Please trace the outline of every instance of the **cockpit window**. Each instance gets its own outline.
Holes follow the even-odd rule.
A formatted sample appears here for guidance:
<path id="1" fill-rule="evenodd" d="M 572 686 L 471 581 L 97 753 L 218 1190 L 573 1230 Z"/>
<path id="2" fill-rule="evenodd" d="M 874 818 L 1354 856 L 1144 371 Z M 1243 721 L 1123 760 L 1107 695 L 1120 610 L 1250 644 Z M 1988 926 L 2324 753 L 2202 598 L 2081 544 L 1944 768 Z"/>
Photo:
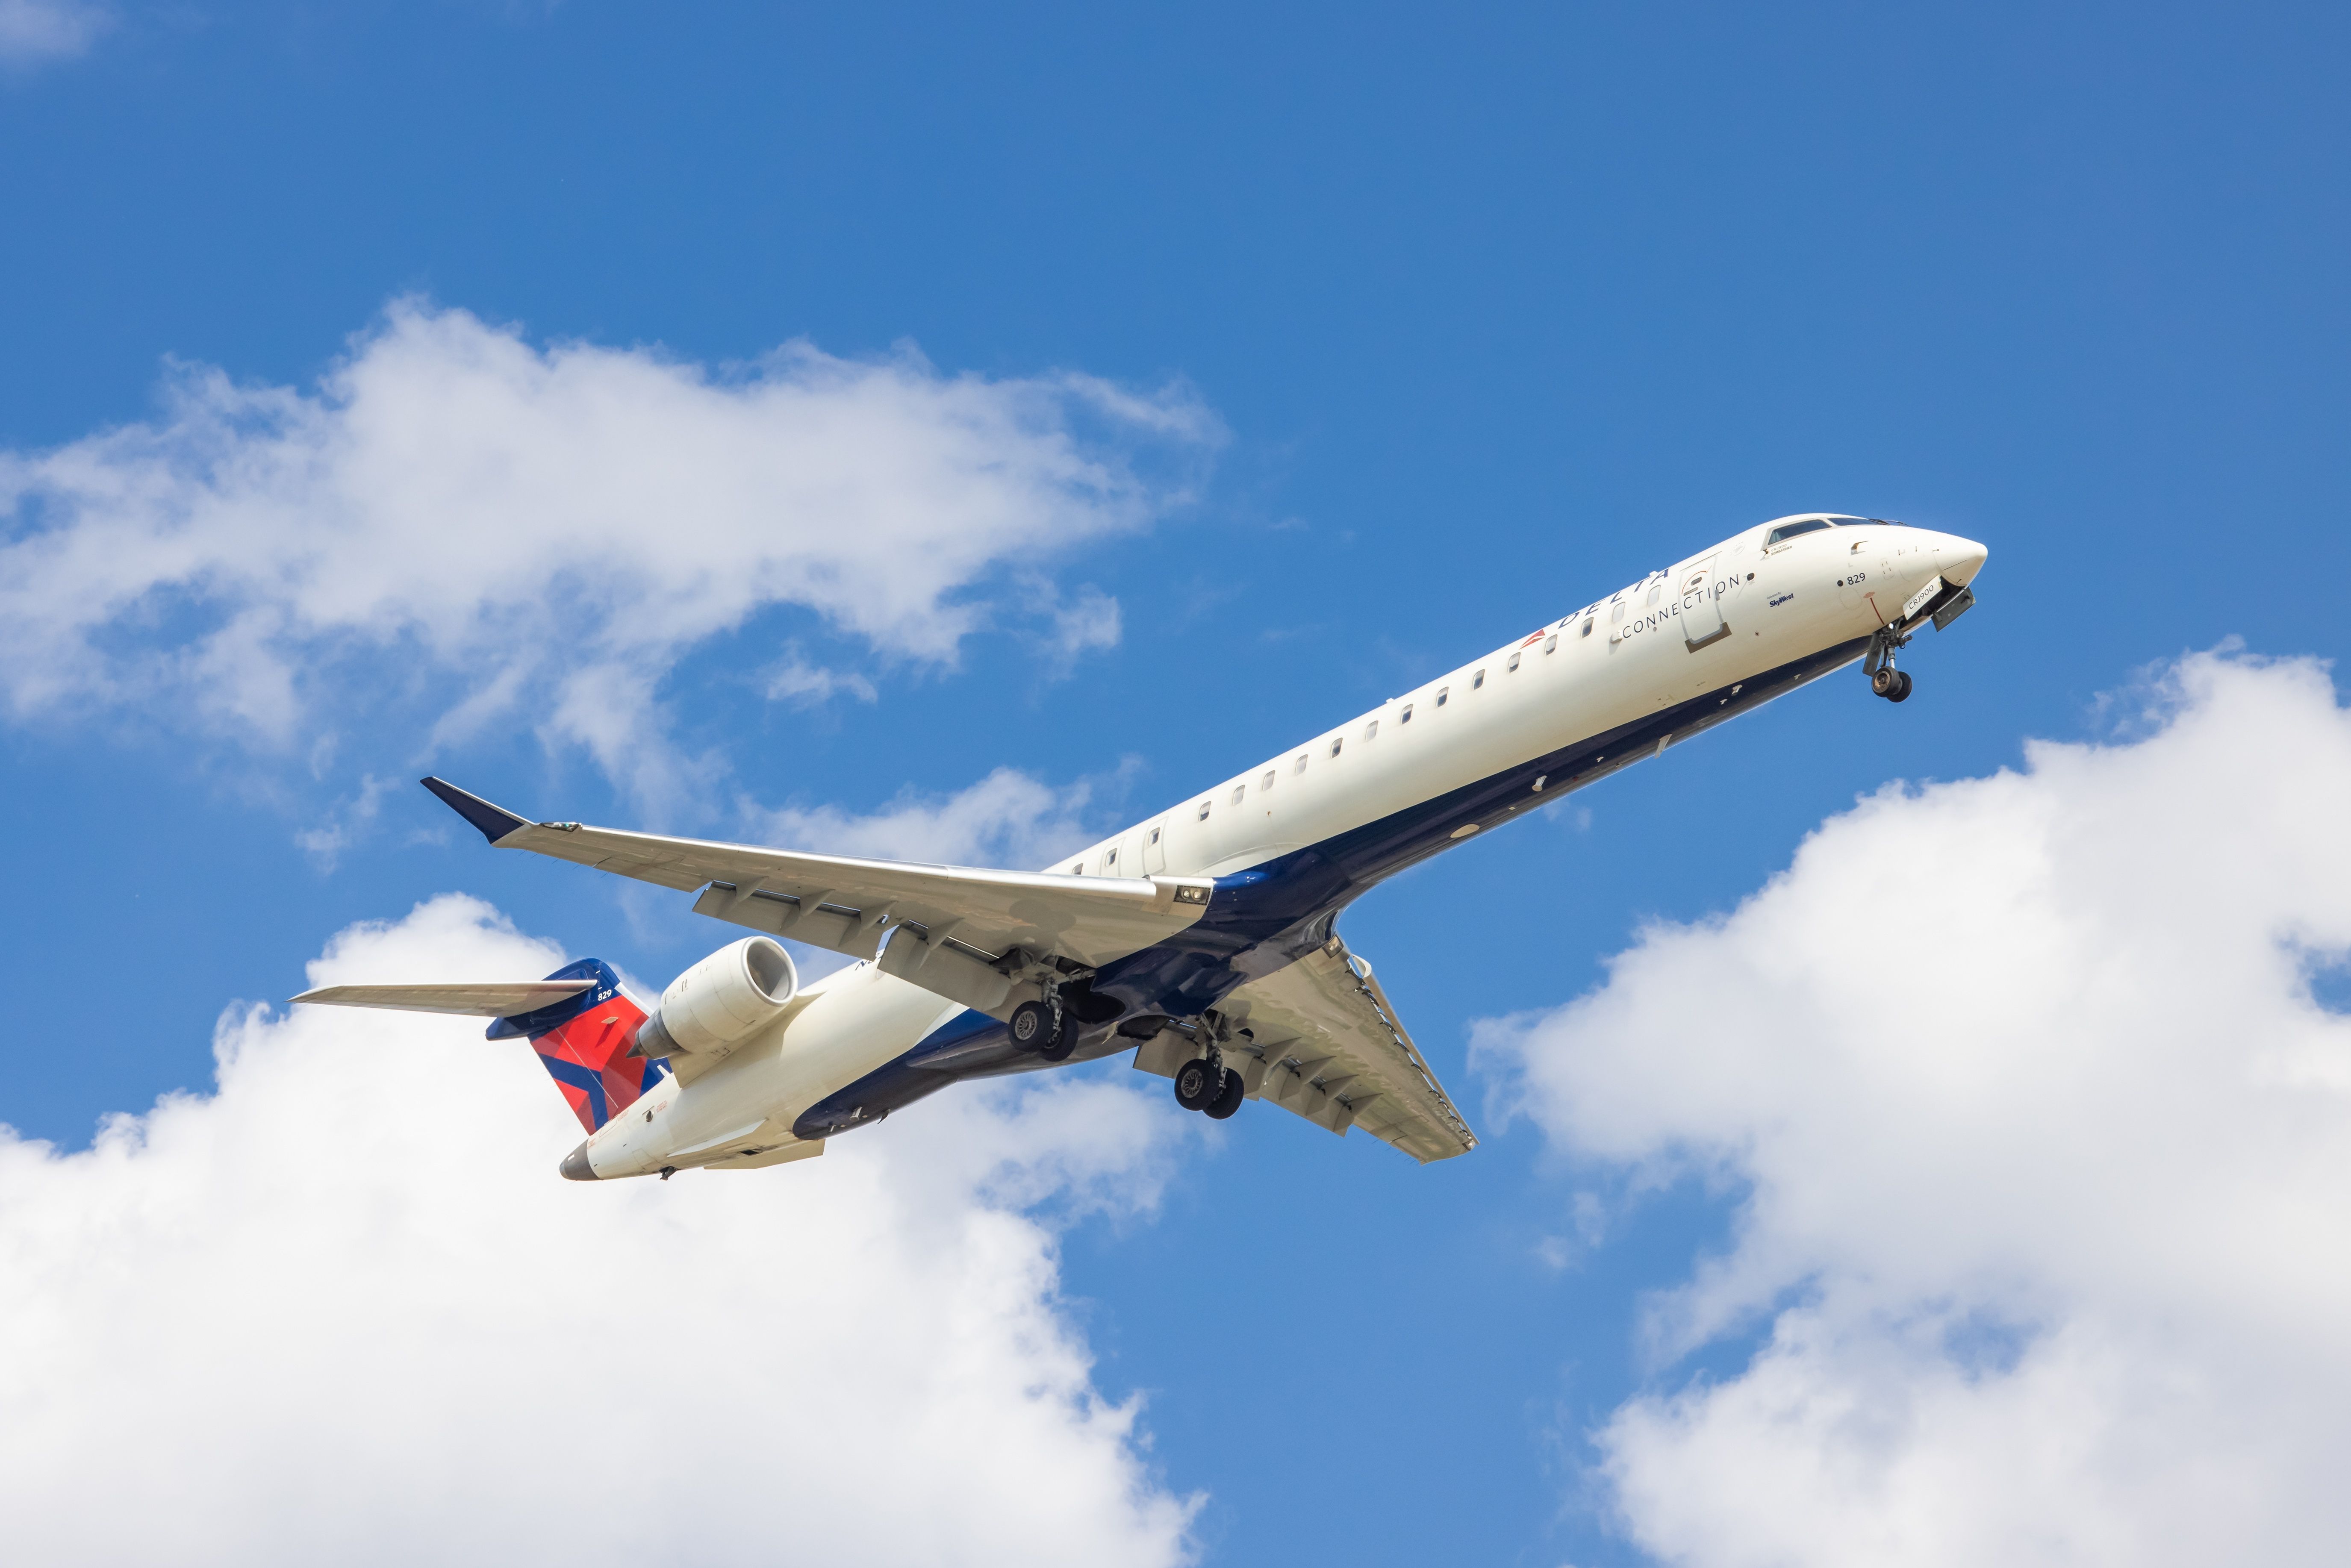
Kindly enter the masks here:
<path id="1" fill-rule="evenodd" d="M 1826 519 L 1811 518 L 1773 528 L 1767 538 L 1765 549 L 1770 549 L 1794 537 L 1826 528 L 1832 526 Z"/>

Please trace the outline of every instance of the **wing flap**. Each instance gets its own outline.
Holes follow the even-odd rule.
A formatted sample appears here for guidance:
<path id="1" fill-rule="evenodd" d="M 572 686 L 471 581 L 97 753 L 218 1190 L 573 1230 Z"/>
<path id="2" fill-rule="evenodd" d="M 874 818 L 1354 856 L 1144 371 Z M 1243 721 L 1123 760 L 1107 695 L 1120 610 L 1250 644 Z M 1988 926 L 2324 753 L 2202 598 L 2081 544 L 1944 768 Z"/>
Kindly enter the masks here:
<path id="1" fill-rule="evenodd" d="M 1246 1051 L 1256 1060 L 1243 1068 L 1255 1095 L 1341 1135 L 1355 1125 L 1425 1164 L 1466 1153 L 1479 1141 L 1432 1071 L 1367 966 L 1359 964 L 1334 936 L 1331 942 L 1276 973 L 1238 988 L 1226 998 L 1222 1010 L 1248 1031 Z"/>

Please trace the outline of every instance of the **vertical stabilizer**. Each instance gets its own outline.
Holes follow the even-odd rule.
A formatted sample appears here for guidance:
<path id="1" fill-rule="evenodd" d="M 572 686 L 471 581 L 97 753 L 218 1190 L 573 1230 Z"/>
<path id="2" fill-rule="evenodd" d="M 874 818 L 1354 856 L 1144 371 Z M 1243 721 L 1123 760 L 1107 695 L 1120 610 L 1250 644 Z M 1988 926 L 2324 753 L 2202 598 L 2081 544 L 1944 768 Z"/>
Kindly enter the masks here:
<path id="1" fill-rule="evenodd" d="M 538 1011 L 496 1019 L 486 1031 L 490 1040 L 526 1036 L 586 1130 L 591 1134 L 655 1084 L 668 1071 L 664 1062 L 629 1055 L 645 1013 L 623 992 L 618 977 L 602 960 L 583 959 L 546 977 L 549 980 L 592 979 L 591 988 Z"/>

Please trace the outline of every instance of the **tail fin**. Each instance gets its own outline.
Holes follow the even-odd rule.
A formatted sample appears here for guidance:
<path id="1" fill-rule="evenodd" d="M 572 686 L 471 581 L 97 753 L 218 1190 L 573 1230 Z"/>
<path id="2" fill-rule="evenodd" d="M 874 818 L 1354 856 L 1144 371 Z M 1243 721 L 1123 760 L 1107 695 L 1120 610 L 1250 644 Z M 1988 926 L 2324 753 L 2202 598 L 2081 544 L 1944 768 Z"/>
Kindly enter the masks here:
<path id="1" fill-rule="evenodd" d="M 624 994 L 617 975 L 602 960 L 583 959 L 546 977 L 549 980 L 592 979 L 590 988 L 533 1012 L 497 1019 L 486 1031 L 490 1040 L 526 1036 L 587 1131 L 592 1134 L 624 1110 L 668 1072 L 665 1062 L 628 1055 L 644 1012 Z"/>

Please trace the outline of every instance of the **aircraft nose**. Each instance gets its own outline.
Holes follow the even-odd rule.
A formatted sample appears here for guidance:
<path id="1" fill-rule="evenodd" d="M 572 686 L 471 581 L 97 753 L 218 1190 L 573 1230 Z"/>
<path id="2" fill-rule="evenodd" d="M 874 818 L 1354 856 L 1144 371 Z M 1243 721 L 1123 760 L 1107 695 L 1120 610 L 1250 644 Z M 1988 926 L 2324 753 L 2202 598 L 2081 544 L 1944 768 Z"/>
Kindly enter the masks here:
<path id="1" fill-rule="evenodd" d="M 1954 584 L 1966 587 L 1989 558 L 1987 547 L 1978 542 L 1955 536 L 1938 536 L 1934 553 L 1941 576 Z"/>

